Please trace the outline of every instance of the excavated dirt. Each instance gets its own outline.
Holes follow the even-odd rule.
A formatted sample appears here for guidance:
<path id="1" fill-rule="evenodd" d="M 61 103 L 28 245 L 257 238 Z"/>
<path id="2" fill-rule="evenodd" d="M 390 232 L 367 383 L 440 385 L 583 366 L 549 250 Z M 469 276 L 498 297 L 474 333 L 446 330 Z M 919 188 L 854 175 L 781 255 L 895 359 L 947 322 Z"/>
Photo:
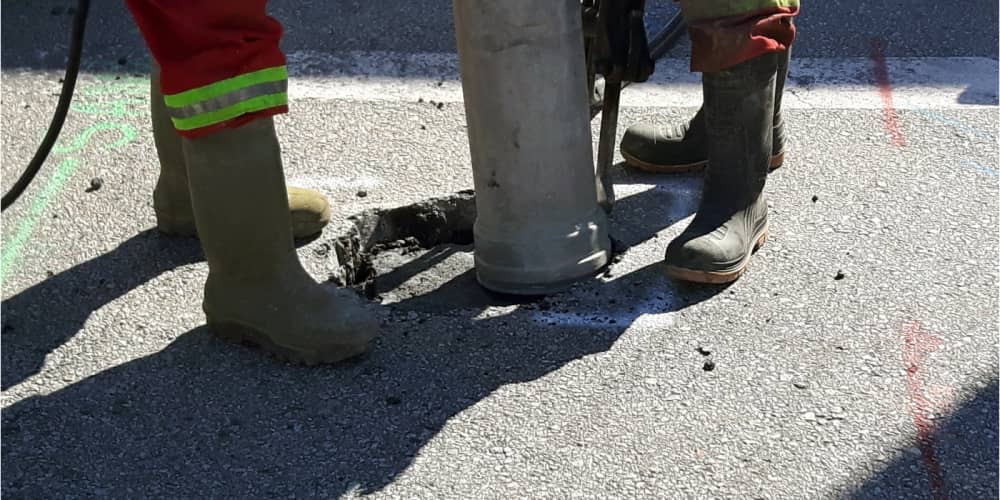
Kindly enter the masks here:
<path id="1" fill-rule="evenodd" d="M 510 296 L 491 292 L 479 285 L 475 274 L 473 225 L 476 218 L 475 194 L 470 190 L 397 208 L 369 210 L 350 217 L 338 236 L 314 250 L 319 258 L 328 258 L 332 249 L 336 258 L 333 268 L 327 267 L 331 280 L 341 286 L 352 287 L 369 299 L 400 310 L 435 313 L 537 302 L 541 297 Z M 621 244 L 613 239 L 614 262 L 620 261 Z"/>
<path id="2" fill-rule="evenodd" d="M 366 211 L 349 218 L 346 231 L 332 242 L 338 265 L 330 278 L 339 285 L 353 287 L 370 299 L 404 310 L 436 312 L 522 302 L 527 299 L 502 296 L 488 291 L 478 285 L 475 276 L 473 250 L 473 226 L 476 216 L 475 198 L 472 191 L 462 191 L 450 196 L 432 199 L 402 207 Z"/>

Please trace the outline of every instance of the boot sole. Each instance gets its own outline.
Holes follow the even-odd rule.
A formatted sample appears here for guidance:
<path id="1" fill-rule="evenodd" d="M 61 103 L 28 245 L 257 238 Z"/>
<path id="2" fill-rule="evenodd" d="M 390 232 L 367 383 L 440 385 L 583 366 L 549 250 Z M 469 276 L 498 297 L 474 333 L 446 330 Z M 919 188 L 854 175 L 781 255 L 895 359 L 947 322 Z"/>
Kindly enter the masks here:
<path id="1" fill-rule="evenodd" d="M 692 163 L 673 165 L 661 165 L 649 163 L 639 159 L 622 150 L 622 156 L 626 160 L 626 164 L 641 171 L 659 174 L 675 174 L 696 172 L 704 169 L 708 165 L 708 160 L 704 160 Z M 781 167 L 783 164 L 785 156 L 785 152 L 781 152 L 771 157 L 769 169 L 773 171 Z"/>
<path id="2" fill-rule="evenodd" d="M 666 265 L 666 275 L 671 278 L 683 281 L 706 284 L 725 284 L 734 282 L 746 271 L 752 256 L 758 249 L 764 245 L 768 237 L 768 227 L 764 225 L 751 250 L 734 270 L 717 272 L 683 268 L 678 266 Z"/>
<path id="3" fill-rule="evenodd" d="M 290 363 L 308 366 L 313 366 L 321 364 L 335 364 L 367 353 L 371 349 L 371 344 L 358 345 L 344 344 L 337 344 L 318 349 L 305 349 L 288 347 L 274 342 L 270 337 L 255 329 L 235 322 L 221 322 L 208 320 L 208 329 L 216 336 L 229 343 L 257 348 L 279 360 Z"/>
<path id="4" fill-rule="evenodd" d="M 196 238 L 198 233 L 184 230 L 178 230 L 169 226 L 166 226 L 158 224 L 157 229 L 161 234 L 167 237 L 174 238 Z"/>
<path id="5" fill-rule="evenodd" d="M 769 166 L 769 170 L 772 171 L 776 170 L 782 166 L 785 159 L 785 152 L 783 151 L 773 155 L 772 155 Z"/>
<path id="6" fill-rule="evenodd" d="M 168 216 L 156 213 L 157 225 L 157 230 L 164 235 L 172 237 L 185 238 L 196 237 L 195 223 L 193 219 L 175 219 Z"/>
<path id="7" fill-rule="evenodd" d="M 622 150 L 622 155 L 628 165 L 642 171 L 650 173 L 667 174 L 671 174 L 688 173 L 703 170 L 708 163 L 708 159 L 692 163 L 672 165 L 658 165 L 641 160 Z"/>

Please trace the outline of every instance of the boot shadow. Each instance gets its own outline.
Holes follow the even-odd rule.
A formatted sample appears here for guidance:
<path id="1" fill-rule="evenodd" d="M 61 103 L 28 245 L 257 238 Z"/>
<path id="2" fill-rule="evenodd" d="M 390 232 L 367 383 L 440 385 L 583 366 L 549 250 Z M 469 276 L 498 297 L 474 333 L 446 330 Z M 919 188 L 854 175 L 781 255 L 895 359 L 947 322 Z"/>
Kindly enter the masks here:
<path id="1" fill-rule="evenodd" d="M 395 481 L 448 422 L 506 385 L 535 381 L 575 360 L 610 350 L 633 318 L 658 313 L 644 300 L 595 313 L 595 318 L 570 317 L 557 308 L 545 309 L 545 303 L 524 306 L 505 316 L 477 319 L 478 311 L 470 308 L 411 321 L 405 311 L 394 311 L 375 350 L 363 360 L 338 367 L 301 368 L 284 365 L 250 349 L 224 344 L 201 327 L 185 333 L 160 352 L 122 364 L 48 395 L 30 397 L 3 409 L 3 491 L 15 496 L 48 497 L 60 492 L 78 495 L 260 498 L 309 496 L 335 498 L 345 494 L 378 492 Z M 635 280 L 650 280 L 659 270 L 653 265 L 622 278 L 619 287 L 632 287 Z M 689 303 L 712 296 L 704 291 Z M 663 291 L 650 287 L 649 297 Z M 674 311 L 688 304 L 677 302 Z"/>
<path id="2" fill-rule="evenodd" d="M 79 495 L 259 498 L 285 496 L 335 497 L 376 492 L 395 482 L 447 423 L 506 385 L 535 381 L 578 359 L 607 352 L 630 326 L 649 315 L 668 314 L 716 295 L 722 287 L 691 287 L 668 282 L 656 262 L 607 282 L 588 280 L 561 297 L 531 301 L 506 314 L 484 317 L 485 307 L 460 307 L 442 314 L 412 316 L 429 301 L 467 292 L 476 282 L 471 270 L 430 292 L 392 305 L 378 346 L 365 359 L 338 367 L 296 368 L 271 360 L 253 350 L 222 343 L 201 327 L 185 333 L 160 352 L 122 364 L 50 394 L 26 398 L 3 409 L 2 490 L 16 496 L 45 497 L 69 490 Z M 654 189 L 622 201 L 617 210 L 637 230 L 623 241 L 631 246 L 651 237 L 657 230 L 680 219 L 655 212 L 670 196 Z M 431 254 L 389 278 L 396 285 L 451 254 Z M 509 298 L 497 295 L 498 304 L 509 305 Z M 663 335 L 686 335 L 666 328 Z M 74 329 L 87 317 L 79 314 Z M 647 206 L 641 214 L 630 207 Z"/>
<path id="3" fill-rule="evenodd" d="M 616 203 L 610 217 L 611 235 L 627 248 L 645 242 L 661 231 L 674 225 L 694 214 L 698 208 L 703 182 L 703 173 L 699 172 L 679 174 L 653 174 L 626 169 L 624 162 L 615 165 L 616 177 L 616 185 L 645 184 L 652 187 L 636 194 L 620 198 Z"/>
<path id="4" fill-rule="evenodd" d="M 2 388 L 6 390 L 40 371 L 46 356 L 76 334 L 94 311 L 167 271 L 202 260 L 201 251 L 196 239 L 167 238 L 152 229 L 138 234 L 122 243 L 112 251 L 63 271 L 4 300 L 0 306 L 3 312 L 2 329 Z"/>
<path id="5" fill-rule="evenodd" d="M 625 171 L 621 163 L 616 167 L 619 184 L 651 184 L 649 189 L 618 199 L 610 218 L 611 235 L 615 252 L 627 252 L 629 248 L 644 243 L 665 229 L 694 214 L 700 197 L 702 173 L 661 175 Z M 494 293 L 478 286 L 474 272 L 468 272 L 454 278 L 431 293 L 398 301 L 396 305 L 405 309 L 434 313 L 445 312 L 444 303 L 460 308 L 474 307 L 478 304 L 494 306 L 505 306 L 538 302 L 542 297 L 514 296 Z M 470 261 L 473 245 L 450 244 L 437 247 L 379 276 L 376 281 L 378 293 L 391 292 L 412 278 L 431 269 L 460 252 L 466 252 Z M 673 284 L 679 290 L 684 290 L 687 295 L 697 296 L 701 291 L 718 289 L 714 286 Z M 577 286 L 587 286 L 592 280 L 582 280 Z"/>

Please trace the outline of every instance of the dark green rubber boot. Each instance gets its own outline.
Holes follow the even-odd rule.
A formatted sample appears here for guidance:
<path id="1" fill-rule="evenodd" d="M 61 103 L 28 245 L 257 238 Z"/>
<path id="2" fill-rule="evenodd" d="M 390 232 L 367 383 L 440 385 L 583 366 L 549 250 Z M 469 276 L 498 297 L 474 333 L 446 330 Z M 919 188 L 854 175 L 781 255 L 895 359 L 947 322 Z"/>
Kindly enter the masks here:
<path id="1" fill-rule="evenodd" d="M 303 364 L 333 363 L 364 353 L 378 333 L 379 326 L 376 318 L 354 292 L 318 284 L 302 267 L 293 242 L 290 217 L 279 145 L 271 118 L 261 118 L 238 128 L 222 130 L 198 139 L 182 139 L 197 230 L 209 267 L 203 303 L 209 330 L 216 335 L 231 342 L 257 345 L 280 359 Z"/>
<path id="2" fill-rule="evenodd" d="M 767 54 L 723 71 L 703 74 L 705 132 L 709 163 L 700 205 L 693 220 L 681 235 L 668 245 L 665 259 L 667 275 L 676 279 L 701 283 L 727 283 L 738 279 L 747 266 L 753 251 L 764 243 L 768 229 L 767 204 L 762 192 L 766 181 L 772 149 L 775 96 L 778 63 L 776 54 Z"/>
<path id="3" fill-rule="evenodd" d="M 704 109 L 699 109 L 695 116 L 687 123 L 662 126 L 651 122 L 645 122 L 634 125 L 627 130 L 621 142 L 620 149 L 627 165 L 638 170 L 655 173 L 680 173 L 700 170 L 708 164 L 708 158 L 704 117 Z M 785 159 L 783 121 L 781 117 L 781 99 L 788 70 L 791 49 L 779 53 L 779 66 L 775 97 L 774 124 L 770 165 L 772 170 L 780 167 Z"/>
<path id="4" fill-rule="evenodd" d="M 196 228 L 189 190 L 187 168 L 183 155 L 180 136 L 176 133 L 160 89 L 159 71 L 154 65 L 151 78 L 151 110 L 153 134 L 160 165 L 159 175 L 153 196 L 158 231 L 171 236 L 191 237 L 196 236 Z M 288 193 L 292 228 L 295 238 L 305 238 L 320 233 L 331 219 L 331 209 L 328 201 L 319 191 L 289 186 Z"/>

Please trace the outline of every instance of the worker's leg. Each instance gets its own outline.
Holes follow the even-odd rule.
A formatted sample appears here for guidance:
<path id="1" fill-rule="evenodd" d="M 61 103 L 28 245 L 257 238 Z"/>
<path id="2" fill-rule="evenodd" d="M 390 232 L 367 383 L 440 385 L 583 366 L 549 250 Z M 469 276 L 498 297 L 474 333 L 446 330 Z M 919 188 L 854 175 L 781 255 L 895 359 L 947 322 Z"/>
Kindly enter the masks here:
<path id="1" fill-rule="evenodd" d="M 160 170 L 153 198 L 158 229 L 163 233 L 176 236 L 195 236 L 196 231 L 188 184 L 187 168 L 183 160 L 180 136 L 175 129 L 161 90 L 159 68 L 155 63 L 152 68 L 150 100 L 153 132 L 160 165 Z M 323 195 L 315 190 L 293 187 L 289 187 L 288 192 L 293 234 L 298 239 L 318 234 L 329 221 L 331 215 L 329 203 Z"/>
<path id="2" fill-rule="evenodd" d="M 778 0 L 764 0 L 733 6 L 734 2 L 703 0 L 695 2 L 685 0 L 682 4 L 692 38 L 692 68 L 696 71 L 706 71 L 730 66 L 759 54 L 775 51 L 779 53 L 779 77 L 777 81 L 771 169 L 781 167 L 784 157 L 784 145 L 780 106 L 790 55 L 790 46 L 795 34 L 792 18 L 797 12 L 797 3 Z M 672 173 L 699 170 L 708 164 L 703 110 L 699 110 L 691 120 L 677 124 L 645 122 L 634 125 L 627 130 L 621 142 L 621 153 L 630 167 L 660 173 Z"/>
<path id="3" fill-rule="evenodd" d="M 763 54 L 782 51 L 791 46 L 795 36 L 795 28 L 791 20 L 799 11 L 799 0 L 680 0 L 682 12 L 687 23 L 692 45 L 691 71 L 700 72 L 716 72 L 733 66 Z"/>
<path id="4" fill-rule="evenodd" d="M 755 249 L 765 242 L 768 229 L 768 208 L 763 192 L 769 168 L 774 158 L 775 122 L 776 87 L 787 68 L 788 49 L 795 35 L 791 17 L 797 13 L 797 0 L 680 0 L 692 39 L 692 70 L 703 72 L 703 138 L 709 167 L 699 207 L 694 219 L 681 235 L 669 244 L 665 258 L 667 273 L 677 279 L 708 283 L 732 282 L 743 273 Z"/>
<path id="5" fill-rule="evenodd" d="M 209 264 L 210 273 L 205 288 L 204 308 L 209 328 L 219 336 L 237 342 L 251 341 L 283 358 L 308 363 L 335 362 L 364 352 L 378 331 L 378 324 L 353 291 L 325 287 L 316 283 L 301 266 L 293 242 L 279 146 L 271 117 L 261 117 L 239 127 L 224 129 L 197 139 L 184 138 L 184 153 L 189 169 L 193 206 L 201 242 Z M 234 186 L 232 178 L 241 178 Z"/>
<path id="6" fill-rule="evenodd" d="M 778 68 L 778 53 L 767 53 L 720 71 L 705 72 L 703 76 L 705 139 L 709 164 L 699 208 L 693 220 L 683 233 L 668 245 L 665 258 L 668 275 L 678 279 L 706 283 L 725 283 L 737 279 L 745 269 L 754 250 L 764 242 L 768 228 L 767 204 L 763 192 L 771 157 L 775 93 Z"/>
<path id="7" fill-rule="evenodd" d="M 363 352 L 377 333 L 378 323 L 353 293 L 321 287 L 303 270 L 294 246 L 279 145 L 271 116 L 287 111 L 285 59 L 278 46 L 282 27 L 266 14 L 264 0 L 131 0 L 127 1 L 161 70 L 160 81 L 166 110 L 179 137 L 187 172 L 195 223 L 210 268 L 203 304 L 211 331 L 230 340 L 256 343 L 282 358 L 307 363 L 334 362 Z"/>
<path id="8" fill-rule="evenodd" d="M 239 24 L 222 24 L 226 29 L 211 31 L 196 22 L 181 26 L 171 22 L 190 16 L 194 20 L 220 19 L 232 5 L 251 13 L 261 2 L 203 1 L 186 1 L 162 2 L 143 0 L 132 0 L 129 4 L 147 39 L 155 59 L 165 65 L 168 76 L 167 87 L 171 89 L 170 93 L 183 95 L 183 91 L 217 83 L 213 79 L 227 79 L 245 72 L 245 68 L 283 66 L 283 56 L 269 47 L 281 36 L 281 27 L 275 21 L 254 16 L 248 18 L 254 31 L 265 34 L 259 39 L 267 42 L 247 42 L 239 37 Z M 153 196 L 153 207 L 156 213 L 157 228 L 164 233 L 182 236 L 194 236 L 195 228 L 187 182 L 187 171 L 181 153 L 180 137 L 174 127 L 174 117 L 184 117 L 179 111 L 185 108 L 168 107 L 164 101 L 159 64 L 153 64 L 150 103 L 156 148 L 160 161 L 160 174 Z M 287 190 L 292 218 L 292 231 L 296 238 L 302 238 L 319 233 L 330 220 L 330 205 L 319 191 L 292 187 Z M 247 47 L 250 56 L 231 64 L 227 61 L 220 64 L 220 46 Z M 184 42 L 173 44 L 174 36 L 189 36 Z"/>

